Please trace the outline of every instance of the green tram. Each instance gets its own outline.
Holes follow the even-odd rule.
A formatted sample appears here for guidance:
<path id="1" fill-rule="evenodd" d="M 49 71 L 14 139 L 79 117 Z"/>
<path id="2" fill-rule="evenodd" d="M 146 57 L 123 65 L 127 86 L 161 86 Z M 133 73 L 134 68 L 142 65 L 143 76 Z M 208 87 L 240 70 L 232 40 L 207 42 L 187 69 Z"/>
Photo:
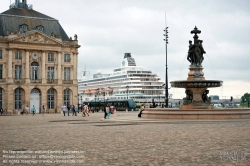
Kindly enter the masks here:
<path id="1" fill-rule="evenodd" d="M 88 105 L 92 108 L 93 108 L 95 112 L 98 112 L 99 110 L 103 110 L 107 103 L 110 107 L 111 105 L 115 107 L 116 111 L 126 111 L 126 110 L 130 111 L 133 110 L 131 109 L 136 110 L 136 104 L 133 100 L 129 99 L 127 100 L 94 100 L 83 102 L 82 104 Z"/>

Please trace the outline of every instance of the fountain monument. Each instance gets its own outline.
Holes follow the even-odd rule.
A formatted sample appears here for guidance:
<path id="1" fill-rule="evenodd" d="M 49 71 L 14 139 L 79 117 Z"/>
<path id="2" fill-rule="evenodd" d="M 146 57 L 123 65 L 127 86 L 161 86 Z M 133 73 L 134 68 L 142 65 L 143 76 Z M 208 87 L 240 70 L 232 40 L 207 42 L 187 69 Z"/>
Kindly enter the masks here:
<path id="1" fill-rule="evenodd" d="M 211 99 L 208 96 L 209 91 L 208 88 L 213 88 L 222 86 L 223 81 L 219 80 L 206 80 L 204 76 L 202 64 L 204 58 L 203 54 L 206 54 L 202 44 L 203 42 L 197 34 L 202 32 L 195 26 L 194 30 L 191 31 L 191 34 L 194 34 L 194 44 L 190 39 L 189 44 L 189 48 L 188 52 L 187 59 L 190 63 L 188 76 L 187 80 L 175 81 L 170 82 L 171 87 L 180 88 L 185 88 L 186 97 L 183 100 L 182 104 L 179 109 L 173 108 L 146 108 L 142 113 L 142 118 L 149 118 L 172 119 L 246 119 L 250 118 L 250 109 L 246 108 L 221 108 L 215 109 L 211 103 Z"/>

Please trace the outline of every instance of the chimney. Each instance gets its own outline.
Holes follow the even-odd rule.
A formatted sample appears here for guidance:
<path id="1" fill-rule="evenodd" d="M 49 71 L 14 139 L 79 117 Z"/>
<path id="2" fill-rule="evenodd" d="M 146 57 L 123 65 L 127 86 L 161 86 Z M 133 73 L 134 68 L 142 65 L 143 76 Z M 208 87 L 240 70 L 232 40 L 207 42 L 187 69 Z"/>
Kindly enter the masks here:
<path id="1" fill-rule="evenodd" d="M 11 5 L 10 4 L 10 8 L 22 8 L 26 9 L 32 9 L 32 6 L 30 6 L 30 8 L 29 7 L 27 3 L 27 0 L 20 0 L 22 1 L 18 0 L 15 0 L 15 3 Z"/>

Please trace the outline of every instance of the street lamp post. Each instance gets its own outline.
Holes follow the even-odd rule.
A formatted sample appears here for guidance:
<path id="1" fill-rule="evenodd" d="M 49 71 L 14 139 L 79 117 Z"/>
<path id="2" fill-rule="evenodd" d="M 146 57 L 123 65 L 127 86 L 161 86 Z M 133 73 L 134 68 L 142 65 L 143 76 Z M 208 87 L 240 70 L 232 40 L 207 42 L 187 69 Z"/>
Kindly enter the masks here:
<path id="1" fill-rule="evenodd" d="M 127 100 L 128 98 L 128 94 L 129 86 L 127 84 L 126 88 L 127 92 Z"/>
<path id="2" fill-rule="evenodd" d="M 166 107 L 168 106 L 168 73 L 167 69 L 168 71 L 167 62 L 167 51 L 168 37 L 168 28 L 167 26 L 164 30 L 165 32 L 164 37 L 165 35 L 165 40 L 164 38 L 166 49 L 166 69 L 165 73 L 166 71 L 165 82 L 165 101 L 166 99 L 165 103 Z"/>

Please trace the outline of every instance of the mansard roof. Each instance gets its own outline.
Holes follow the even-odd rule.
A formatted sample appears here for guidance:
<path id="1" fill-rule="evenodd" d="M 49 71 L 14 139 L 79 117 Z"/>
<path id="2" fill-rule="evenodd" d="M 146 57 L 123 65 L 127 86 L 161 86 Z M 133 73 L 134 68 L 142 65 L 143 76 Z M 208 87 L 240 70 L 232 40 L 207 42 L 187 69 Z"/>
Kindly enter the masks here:
<path id="1" fill-rule="evenodd" d="M 31 9 L 21 8 L 12 8 L 0 14 L 0 36 L 6 36 L 11 32 L 16 33 L 20 31 L 20 25 L 26 24 L 28 28 L 27 30 L 30 31 L 34 30 L 39 26 L 43 26 L 45 30 L 42 32 L 48 36 L 51 36 L 51 34 L 58 36 L 63 40 L 69 40 L 68 36 L 60 24 L 59 21 L 53 18 L 43 14 Z"/>
<path id="2" fill-rule="evenodd" d="M 17 16 L 22 17 L 20 16 L 27 17 L 43 18 L 46 19 L 55 19 L 53 18 L 48 16 L 34 10 L 27 9 L 23 8 L 12 8 L 0 14 L 8 15 Z"/>

